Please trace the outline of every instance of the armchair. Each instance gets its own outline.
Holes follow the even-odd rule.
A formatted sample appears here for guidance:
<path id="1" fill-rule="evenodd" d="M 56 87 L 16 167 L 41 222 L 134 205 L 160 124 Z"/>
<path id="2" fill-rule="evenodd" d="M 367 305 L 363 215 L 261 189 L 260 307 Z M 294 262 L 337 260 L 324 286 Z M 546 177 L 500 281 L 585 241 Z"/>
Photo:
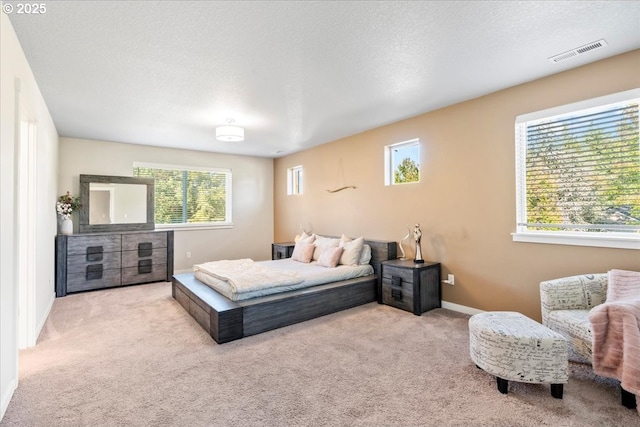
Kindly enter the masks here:
<path id="1" fill-rule="evenodd" d="M 540 282 L 542 324 L 566 337 L 568 344 L 568 357 L 571 361 L 593 365 L 593 337 L 592 326 L 589 316 L 592 308 L 606 302 L 609 275 L 605 273 L 572 276 Z M 636 396 L 625 389 L 621 385 L 621 403 L 628 408 L 636 408 Z"/>
<path id="2" fill-rule="evenodd" d="M 592 364 L 592 333 L 591 326 L 588 316 L 591 309 L 596 306 L 605 302 L 607 295 L 607 273 L 589 274 L 573 276 L 540 282 L 540 289 L 542 320 L 543 325 L 563 335 L 569 343 L 569 360 L 582 363 Z"/>

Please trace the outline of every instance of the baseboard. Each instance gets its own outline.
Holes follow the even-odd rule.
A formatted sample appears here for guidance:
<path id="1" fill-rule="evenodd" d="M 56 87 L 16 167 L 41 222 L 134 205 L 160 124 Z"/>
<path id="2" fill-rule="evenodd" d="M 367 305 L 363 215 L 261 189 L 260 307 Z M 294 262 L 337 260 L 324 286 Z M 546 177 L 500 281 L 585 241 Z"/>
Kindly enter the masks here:
<path id="1" fill-rule="evenodd" d="M 35 333 L 36 341 L 31 345 L 35 345 L 37 341 L 37 339 L 42 331 L 46 322 L 51 311 L 56 298 L 56 294 L 57 293 L 53 292 L 50 299 L 49 303 L 48 303 L 44 313 L 36 329 Z"/>
<path id="2" fill-rule="evenodd" d="M 482 313 L 485 311 L 453 303 L 445 301 L 442 301 L 441 305 L 442 307 L 443 308 L 462 313 L 472 315 Z"/>
<path id="3" fill-rule="evenodd" d="M 18 384 L 18 380 L 16 379 L 10 383 L 8 388 L 4 394 L 3 392 L 2 398 L 0 404 L 0 422 L 4 416 L 14 393 L 17 388 Z"/>

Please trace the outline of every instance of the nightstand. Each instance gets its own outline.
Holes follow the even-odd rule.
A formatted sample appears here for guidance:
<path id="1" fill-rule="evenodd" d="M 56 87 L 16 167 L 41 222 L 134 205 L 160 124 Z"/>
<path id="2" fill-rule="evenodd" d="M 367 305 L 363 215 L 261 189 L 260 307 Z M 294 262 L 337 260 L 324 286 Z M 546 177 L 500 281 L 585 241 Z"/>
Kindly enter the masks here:
<path id="1" fill-rule="evenodd" d="M 429 262 L 417 264 L 410 260 L 389 260 L 381 263 L 381 273 L 378 286 L 378 303 L 390 305 L 411 312 L 417 316 L 429 310 L 441 307 L 441 263 Z"/>
<path id="2" fill-rule="evenodd" d="M 294 242 L 286 242 L 282 243 L 272 243 L 272 260 L 290 258 L 293 252 L 295 244 Z"/>

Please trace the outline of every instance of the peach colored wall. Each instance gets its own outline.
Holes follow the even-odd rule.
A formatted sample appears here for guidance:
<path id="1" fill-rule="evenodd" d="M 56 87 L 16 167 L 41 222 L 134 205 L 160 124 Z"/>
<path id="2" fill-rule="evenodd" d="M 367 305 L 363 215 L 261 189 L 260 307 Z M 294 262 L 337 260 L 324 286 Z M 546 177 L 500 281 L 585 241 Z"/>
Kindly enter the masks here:
<path id="1" fill-rule="evenodd" d="M 513 242 L 511 233 L 515 231 L 515 157 L 514 122 L 517 115 L 630 89 L 640 87 L 640 50 L 631 52 L 501 91 L 280 158 L 274 163 L 274 236 L 276 241 L 289 241 L 304 227 L 321 234 L 360 236 L 399 241 L 407 232 L 405 226 L 420 223 L 423 232 L 422 247 L 424 259 L 442 262 L 444 277 L 448 273 L 456 274 L 455 286 L 442 284 L 443 300 L 482 310 L 516 310 L 540 321 L 539 282 L 546 279 L 618 268 L 640 270 L 640 251 Z M 421 178 L 419 183 L 400 186 L 384 186 L 384 146 L 418 137 L 421 142 Z M 286 196 L 287 168 L 301 164 L 304 169 L 304 195 Z M 326 190 L 351 184 L 358 188 L 330 194 Z M 413 247 L 407 253 L 413 255 Z"/>

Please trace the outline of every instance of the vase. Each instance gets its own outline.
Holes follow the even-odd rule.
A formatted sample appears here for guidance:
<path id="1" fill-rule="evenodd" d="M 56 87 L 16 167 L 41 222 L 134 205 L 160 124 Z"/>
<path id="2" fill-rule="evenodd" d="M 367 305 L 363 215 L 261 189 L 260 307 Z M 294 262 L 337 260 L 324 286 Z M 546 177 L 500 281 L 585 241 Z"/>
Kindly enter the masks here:
<path id="1" fill-rule="evenodd" d="M 73 221 L 69 218 L 65 218 L 67 219 L 63 219 L 60 230 L 61 234 L 65 235 L 69 235 L 73 234 Z"/>

